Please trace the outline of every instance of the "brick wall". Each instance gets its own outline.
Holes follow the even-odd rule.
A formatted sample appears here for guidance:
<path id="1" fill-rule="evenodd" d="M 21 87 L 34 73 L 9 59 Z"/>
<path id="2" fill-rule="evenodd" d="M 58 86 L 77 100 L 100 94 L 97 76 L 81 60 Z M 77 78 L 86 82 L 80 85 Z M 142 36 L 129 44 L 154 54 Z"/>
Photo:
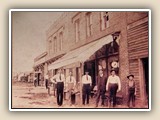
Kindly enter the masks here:
<path id="1" fill-rule="evenodd" d="M 122 83 L 122 93 L 126 100 L 126 83 L 127 79 L 126 77 L 129 73 L 129 69 L 128 50 L 127 29 L 127 25 L 139 20 L 147 16 L 147 13 L 145 12 L 109 12 L 109 28 L 106 29 L 102 31 L 100 28 L 100 12 L 93 12 L 91 13 L 93 18 L 92 21 L 93 27 L 92 25 L 93 30 L 93 34 L 89 37 L 86 36 L 86 12 L 67 12 L 59 19 L 58 20 L 55 25 L 54 25 L 48 30 L 47 35 L 47 39 L 48 37 L 48 36 L 53 34 L 59 27 L 64 25 L 65 26 L 64 30 L 63 49 L 63 50 L 56 53 L 56 55 L 53 55 L 49 57 L 53 57 L 63 52 L 67 52 L 68 51 L 79 47 L 90 42 L 98 39 L 105 36 L 113 33 L 117 31 L 119 31 L 121 32 L 120 36 L 119 47 L 119 60 L 120 64 L 119 75 L 121 79 Z M 75 27 L 73 19 L 76 18 L 77 16 L 80 20 L 80 39 L 76 44 L 75 39 Z"/>

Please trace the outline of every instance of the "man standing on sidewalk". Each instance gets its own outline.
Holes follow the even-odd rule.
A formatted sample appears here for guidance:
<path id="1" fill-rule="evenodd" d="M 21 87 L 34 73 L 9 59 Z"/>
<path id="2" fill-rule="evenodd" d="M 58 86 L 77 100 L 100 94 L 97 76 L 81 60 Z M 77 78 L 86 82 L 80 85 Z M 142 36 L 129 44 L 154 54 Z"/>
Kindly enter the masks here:
<path id="1" fill-rule="evenodd" d="M 87 73 L 89 73 L 86 69 L 85 73 L 86 74 L 82 76 L 82 101 L 84 106 L 85 104 L 86 98 L 87 100 L 87 104 L 89 104 L 90 90 L 91 90 L 92 80 L 90 75 Z"/>
<path id="2" fill-rule="evenodd" d="M 98 75 L 96 80 L 97 86 L 97 94 L 96 103 L 96 107 L 98 107 L 98 105 L 100 97 L 101 97 L 102 102 L 101 105 L 104 106 L 105 95 L 106 89 L 107 78 L 104 74 L 102 69 L 99 70 L 99 75 Z"/>
<path id="3" fill-rule="evenodd" d="M 113 69 L 112 68 L 110 72 L 111 74 L 108 78 L 106 87 L 106 91 L 109 91 L 110 96 L 109 94 L 110 100 L 110 107 L 112 102 L 113 102 L 113 107 L 117 106 L 116 105 L 116 97 L 117 91 L 118 93 L 121 89 L 121 82 L 119 76 L 117 76 L 115 72 L 117 72 Z"/>
<path id="4" fill-rule="evenodd" d="M 53 83 L 54 81 L 53 82 L 54 78 L 57 84 L 57 102 L 58 106 L 62 106 L 63 102 L 63 98 L 64 84 L 65 78 L 64 74 L 63 74 L 61 69 L 59 69 L 57 74 L 54 76 L 53 75 L 52 81 Z"/>
<path id="5" fill-rule="evenodd" d="M 46 72 L 48 73 L 45 75 L 45 84 L 47 90 L 49 86 L 49 78 L 48 74 L 50 73 Z"/>
<path id="6" fill-rule="evenodd" d="M 34 76 L 34 86 L 37 87 L 37 78 L 38 77 Z"/>
<path id="7" fill-rule="evenodd" d="M 69 98 L 71 103 L 69 104 L 71 105 L 75 104 L 75 97 L 73 100 L 72 97 L 76 95 L 74 93 L 73 95 L 74 88 L 75 90 L 76 83 L 75 76 L 74 78 L 73 74 L 71 70 L 69 73 L 69 75 L 66 79 L 66 87 L 69 93 Z"/>

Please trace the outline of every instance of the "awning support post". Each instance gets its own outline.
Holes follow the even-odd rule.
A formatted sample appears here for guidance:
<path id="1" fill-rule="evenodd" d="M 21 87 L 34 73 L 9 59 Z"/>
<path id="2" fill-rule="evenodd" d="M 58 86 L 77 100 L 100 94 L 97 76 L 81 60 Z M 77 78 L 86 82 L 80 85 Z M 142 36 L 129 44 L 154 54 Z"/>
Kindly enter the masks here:
<path id="1" fill-rule="evenodd" d="M 81 102 L 80 102 L 82 106 L 82 78 L 84 71 L 84 63 L 82 61 L 80 64 L 80 70 L 81 68 L 80 72 L 81 70 L 80 75 L 80 98 Z"/>

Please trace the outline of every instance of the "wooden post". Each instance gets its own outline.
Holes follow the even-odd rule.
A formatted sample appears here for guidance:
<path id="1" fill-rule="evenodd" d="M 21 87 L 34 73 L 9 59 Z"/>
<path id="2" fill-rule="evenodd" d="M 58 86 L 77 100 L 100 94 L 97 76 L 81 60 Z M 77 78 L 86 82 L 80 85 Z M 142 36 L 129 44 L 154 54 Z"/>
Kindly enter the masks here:
<path id="1" fill-rule="evenodd" d="M 47 63 L 45 63 L 44 68 L 44 77 L 46 75 L 48 71 L 48 67 Z"/>
<path id="2" fill-rule="evenodd" d="M 84 65 L 83 61 L 80 65 L 80 94 L 81 106 L 82 104 L 82 76 L 84 72 Z"/>
<path id="3" fill-rule="evenodd" d="M 98 66 L 97 68 L 98 64 L 97 66 L 98 61 L 97 63 L 97 58 L 95 58 L 95 77 L 95 79 L 97 75 L 98 71 Z M 95 80 L 95 85 L 96 87 L 97 83 L 96 79 Z"/>

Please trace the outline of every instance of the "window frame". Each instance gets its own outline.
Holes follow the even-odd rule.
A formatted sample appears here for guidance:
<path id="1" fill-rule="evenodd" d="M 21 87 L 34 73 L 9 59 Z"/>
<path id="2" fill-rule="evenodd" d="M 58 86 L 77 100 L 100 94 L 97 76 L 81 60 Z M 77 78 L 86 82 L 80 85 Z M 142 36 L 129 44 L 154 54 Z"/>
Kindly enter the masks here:
<path id="1" fill-rule="evenodd" d="M 104 30 L 106 29 L 109 28 L 109 12 L 104 12 L 104 11 L 103 12 L 100 12 L 100 28 L 102 32 Z M 105 18 L 105 17 L 107 17 Z M 106 20 L 105 20 L 106 19 Z"/>
<path id="2" fill-rule="evenodd" d="M 92 13 L 91 12 L 87 12 L 86 15 L 86 36 L 89 37 L 93 34 L 93 30 L 92 32 L 93 26 L 92 17 Z"/>
<path id="3" fill-rule="evenodd" d="M 74 22 L 75 28 L 75 42 L 78 43 L 76 42 L 80 41 L 80 19 L 76 19 Z"/>
<path id="4" fill-rule="evenodd" d="M 62 46 L 63 43 L 63 32 L 61 32 L 63 31 L 59 32 L 59 49 L 61 52 L 63 45 Z"/>

